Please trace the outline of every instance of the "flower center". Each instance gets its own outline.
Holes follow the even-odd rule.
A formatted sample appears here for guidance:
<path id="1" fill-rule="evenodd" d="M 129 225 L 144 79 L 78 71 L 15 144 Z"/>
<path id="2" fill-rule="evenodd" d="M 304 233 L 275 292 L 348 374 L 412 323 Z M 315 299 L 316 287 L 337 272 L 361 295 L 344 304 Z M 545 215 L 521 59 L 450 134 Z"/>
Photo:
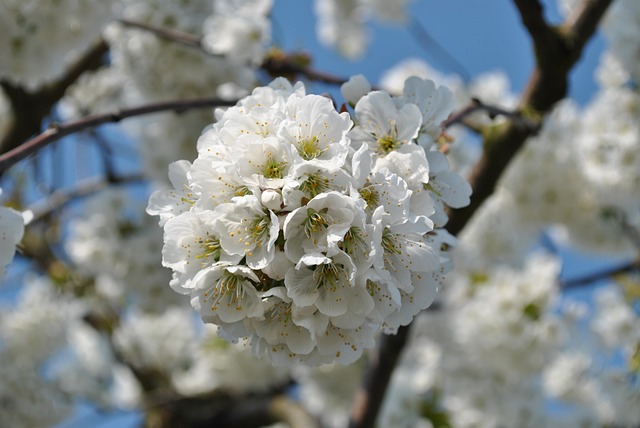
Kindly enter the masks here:
<path id="1" fill-rule="evenodd" d="M 382 235 L 382 246 L 385 252 L 389 254 L 402 254 L 401 246 L 398 242 L 396 236 L 390 231 L 389 227 L 386 227 Z"/>
<path id="2" fill-rule="evenodd" d="M 359 190 L 359 193 L 362 198 L 367 204 L 366 209 L 368 212 L 372 212 L 379 204 L 379 196 L 371 184 Z"/>
<path id="3" fill-rule="evenodd" d="M 313 174 L 308 176 L 306 180 L 300 185 L 300 189 L 311 198 L 313 198 L 319 194 L 325 191 L 329 186 L 329 179 L 325 177 L 318 174 Z"/>
<path id="4" fill-rule="evenodd" d="M 279 162 L 274 159 L 273 156 L 269 156 L 263 168 L 263 173 L 264 177 L 274 179 L 278 179 L 283 178 L 283 174 L 284 168 L 287 163 L 285 162 Z"/>
<path id="5" fill-rule="evenodd" d="M 234 305 L 242 301 L 245 294 L 244 287 L 240 286 L 243 279 L 244 278 L 226 271 L 225 272 L 215 285 L 205 292 L 203 302 L 211 301 L 211 310 L 216 312 L 219 307 L 220 301 L 225 297 L 229 299 L 228 305 Z"/>
<path id="6" fill-rule="evenodd" d="M 219 239 L 213 237 L 211 238 L 205 238 L 207 239 L 200 238 L 197 242 L 201 247 L 204 251 L 202 253 L 195 256 L 196 259 L 205 259 L 211 257 L 216 261 L 220 260 L 221 248 Z"/>
<path id="7" fill-rule="evenodd" d="M 307 208 L 307 218 L 303 222 L 304 231 L 307 238 L 311 239 L 312 235 L 319 232 L 329 226 L 328 216 L 326 216 L 326 208 L 318 212 L 311 208 Z"/>
<path id="8" fill-rule="evenodd" d="M 313 136 L 312 138 L 300 141 L 298 144 L 297 148 L 300 155 L 304 160 L 310 160 L 319 157 L 325 150 L 319 148 L 317 137 Z"/>
<path id="9" fill-rule="evenodd" d="M 317 265 L 313 273 L 313 278 L 316 284 L 316 288 L 322 288 L 326 287 L 330 288 L 334 290 L 337 289 L 339 277 L 341 272 L 339 267 L 333 263 Z"/>
<path id="10" fill-rule="evenodd" d="M 268 215 L 256 217 L 251 220 L 248 220 L 249 224 L 244 228 L 246 240 L 245 244 L 248 248 L 252 243 L 259 247 L 262 245 L 262 241 L 264 241 L 267 239 L 267 235 L 269 231 L 270 219 Z"/>
<path id="11" fill-rule="evenodd" d="M 340 244 L 340 248 L 349 255 L 354 257 L 359 256 L 358 252 L 362 252 L 363 255 L 367 256 L 367 250 L 366 241 L 364 240 L 362 230 L 356 226 L 352 226 L 347 232 L 344 236 L 343 240 Z"/>
<path id="12" fill-rule="evenodd" d="M 248 187 L 243 185 L 244 186 L 240 186 L 235 189 L 234 196 L 239 197 L 250 195 L 252 194 L 252 193 Z"/>
<path id="13" fill-rule="evenodd" d="M 385 155 L 399 147 L 402 143 L 398 141 L 391 135 L 386 135 L 379 138 L 377 142 L 379 151 Z"/>

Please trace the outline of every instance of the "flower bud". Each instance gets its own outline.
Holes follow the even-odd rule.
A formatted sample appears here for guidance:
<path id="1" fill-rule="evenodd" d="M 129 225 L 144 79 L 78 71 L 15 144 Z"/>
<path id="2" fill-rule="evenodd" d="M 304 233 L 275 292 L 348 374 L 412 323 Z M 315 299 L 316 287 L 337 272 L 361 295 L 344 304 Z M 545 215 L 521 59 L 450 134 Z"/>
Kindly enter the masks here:
<path id="1" fill-rule="evenodd" d="M 341 87 L 341 93 L 344 98 L 353 106 L 357 103 L 360 98 L 371 91 L 371 86 L 367 79 L 361 74 L 353 76 L 345 83 Z"/>
<path id="2" fill-rule="evenodd" d="M 264 206 L 272 210 L 280 210 L 282 206 L 282 195 L 278 191 L 270 189 L 266 189 L 268 190 L 263 191 L 261 197 L 261 201 Z"/>

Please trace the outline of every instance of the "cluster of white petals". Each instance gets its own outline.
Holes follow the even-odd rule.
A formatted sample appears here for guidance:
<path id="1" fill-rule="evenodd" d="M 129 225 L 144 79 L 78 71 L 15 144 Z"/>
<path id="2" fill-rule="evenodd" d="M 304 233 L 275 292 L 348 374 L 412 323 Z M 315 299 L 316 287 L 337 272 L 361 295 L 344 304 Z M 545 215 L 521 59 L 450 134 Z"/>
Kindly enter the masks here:
<path id="1" fill-rule="evenodd" d="M 315 0 L 315 11 L 317 18 L 317 34 L 320 41 L 324 44 L 335 48 L 344 56 L 350 58 L 356 58 L 362 55 L 366 49 L 369 39 L 368 31 L 365 25 L 372 15 L 380 21 L 403 25 L 409 19 L 407 11 L 409 0 Z"/>
<path id="2" fill-rule="evenodd" d="M 431 149 L 440 132 L 438 124 L 448 116 L 452 108 L 451 92 L 424 79 L 408 79 L 403 96 L 391 97 L 387 92 L 373 91 L 355 101 L 355 125 L 348 112 L 338 113 L 329 98 L 306 94 L 304 86 L 279 78 L 266 87 L 261 87 L 226 111 L 217 111 L 218 122 L 204 131 L 197 144 L 199 155 L 195 162 L 181 161 L 171 164 L 169 174 L 173 189 L 154 192 L 146 212 L 159 216 L 164 230 L 163 264 L 173 270 L 172 289 L 191 296 L 191 302 L 206 322 L 217 324 L 223 337 L 234 340 L 248 336 L 255 354 L 268 355 L 275 366 L 298 361 L 312 366 L 335 361 L 348 365 L 374 344 L 377 331 L 394 332 L 432 302 L 442 276 L 451 266 L 446 250 L 455 240 L 441 228 L 446 223 L 445 206 L 459 207 L 467 204 L 471 188 L 461 177 L 450 171 L 445 155 Z"/>
<path id="3" fill-rule="evenodd" d="M 203 32 L 202 45 L 208 51 L 215 54 L 226 55 L 235 61 L 259 64 L 264 53 L 264 48 L 270 40 L 271 26 L 268 16 L 272 7 L 273 0 L 222 0 L 214 2 L 214 13 L 205 20 L 202 28 Z"/>
<path id="4" fill-rule="evenodd" d="M 70 321 L 82 313 L 82 304 L 58 292 L 52 282 L 47 279 L 28 275 L 13 307 L 6 307 L 8 302 L 4 301 L 0 307 L 0 363 L 3 367 L 0 372 L 0 419 L 3 425 L 20 428 L 28 428 L 38 426 L 49 426 L 61 421 L 72 412 L 72 406 L 68 396 L 61 391 L 54 382 L 42 375 L 51 356 L 58 352 L 64 347 L 66 331 Z"/>
<path id="5" fill-rule="evenodd" d="M 640 4 L 634 0 L 618 0 L 612 5 L 603 22 L 603 27 L 604 33 L 609 42 L 609 47 L 611 54 L 623 67 L 629 74 L 636 84 L 640 81 L 640 36 L 637 29 L 640 25 Z"/>
<path id="6" fill-rule="evenodd" d="M 120 190 L 108 190 L 97 195 L 88 201 L 85 214 L 70 221 L 66 249 L 77 270 L 82 274 L 96 279 L 95 291 L 98 298 L 119 306 L 129 303 L 134 303 L 144 310 L 153 312 L 164 311 L 167 305 L 174 304 L 179 300 L 175 294 L 162 285 L 170 279 L 170 272 L 166 269 L 158 269 L 161 258 L 159 254 L 163 245 L 162 236 L 152 219 L 144 214 L 144 205 L 139 201 L 133 200 L 127 192 Z"/>
<path id="7" fill-rule="evenodd" d="M 30 88 L 35 88 L 57 77 L 93 43 L 97 42 L 104 26 L 112 19 L 117 0 L 65 0 L 53 2 L 42 0 L 7 0 L 0 2 L 0 26 L 3 30 L 3 35 L 0 39 L 0 78 Z"/>
<path id="8" fill-rule="evenodd" d="M 8 207 L 0 206 L 0 276 L 4 271 L 4 266 L 12 262 L 16 250 L 16 246 L 20 241 L 24 233 L 24 223 L 23 216 L 17 211 Z M 0 189 L 0 197 L 2 193 L 2 189 Z"/>

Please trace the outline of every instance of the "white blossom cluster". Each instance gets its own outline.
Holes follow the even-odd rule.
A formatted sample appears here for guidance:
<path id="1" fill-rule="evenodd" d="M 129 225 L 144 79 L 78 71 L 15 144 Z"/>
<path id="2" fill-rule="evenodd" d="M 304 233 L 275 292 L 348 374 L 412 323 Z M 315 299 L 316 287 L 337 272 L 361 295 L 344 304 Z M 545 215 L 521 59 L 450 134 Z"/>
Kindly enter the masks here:
<path id="1" fill-rule="evenodd" d="M 316 0 L 314 6 L 317 19 L 317 26 L 316 30 L 319 40 L 324 44 L 335 48 L 344 56 L 350 58 L 357 58 L 363 54 L 367 46 L 370 34 L 364 24 L 373 16 L 381 21 L 397 24 L 404 24 L 408 21 L 407 11 L 409 0 Z"/>
<path id="2" fill-rule="evenodd" d="M 46 0 L 5 0 L 0 3 L 0 27 L 4 33 L 0 40 L 0 77 L 28 88 L 35 88 L 57 77 L 93 43 L 97 42 L 103 28 L 112 17 L 118 0 L 63 0 L 54 2 Z"/>
<path id="3" fill-rule="evenodd" d="M 95 278 L 95 289 L 98 300 L 108 301 L 117 307 L 134 304 L 146 311 L 155 312 L 164 311 L 167 306 L 178 302 L 178 296 L 162 285 L 170 279 L 169 270 L 158 268 L 162 243 L 162 237 L 152 219 L 144 214 L 144 205 L 133 199 L 127 192 L 120 190 L 108 190 L 97 195 L 88 201 L 85 215 L 74 218 L 69 224 L 69 233 L 66 242 L 66 249 L 70 258 L 80 273 L 86 276 Z"/>
<path id="4" fill-rule="evenodd" d="M 68 396 L 61 391 L 55 383 L 43 376 L 45 366 L 50 357 L 62 349 L 69 321 L 79 316 L 82 312 L 82 304 L 68 297 L 61 296 L 48 279 L 28 275 L 13 307 L 8 307 L 5 300 L 0 306 L 0 363 L 3 367 L 0 372 L 0 420 L 4 425 L 19 428 L 28 428 L 38 426 L 49 426 L 61 421 L 72 412 L 72 407 Z"/>
<path id="5" fill-rule="evenodd" d="M 373 345 L 377 331 L 394 332 L 432 302 L 440 280 L 450 264 L 445 250 L 454 240 L 441 228 L 446 222 L 445 205 L 456 207 L 467 205 L 471 187 L 449 168 L 445 155 L 430 148 L 440 132 L 439 123 L 451 113 L 451 92 L 423 79 L 408 79 L 403 95 L 395 98 L 376 90 L 361 97 L 355 105 L 355 127 L 348 112 L 338 113 L 329 98 L 306 94 L 304 86 L 279 78 L 266 87 L 260 87 L 227 111 L 217 110 L 218 121 L 204 132 L 197 143 L 199 156 L 194 162 L 180 161 L 170 165 L 170 178 L 174 189 L 154 192 L 146 211 L 159 217 L 164 230 L 163 264 L 173 270 L 172 289 L 191 296 L 191 302 L 205 321 L 219 325 L 222 336 L 232 339 L 249 336 L 256 355 L 268 354 L 276 366 L 298 361 L 313 365 L 336 361 L 347 365 Z M 356 78 L 344 86 L 343 92 L 364 94 L 368 83 Z"/>
<path id="6" fill-rule="evenodd" d="M 610 53 L 613 58 L 622 65 L 624 69 L 637 85 L 640 80 L 640 68 L 639 64 L 640 56 L 640 35 L 637 30 L 640 26 L 640 5 L 637 1 L 631 0 L 619 0 L 613 3 L 604 20 L 602 26 L 605 36 L 608 40 Z"/>

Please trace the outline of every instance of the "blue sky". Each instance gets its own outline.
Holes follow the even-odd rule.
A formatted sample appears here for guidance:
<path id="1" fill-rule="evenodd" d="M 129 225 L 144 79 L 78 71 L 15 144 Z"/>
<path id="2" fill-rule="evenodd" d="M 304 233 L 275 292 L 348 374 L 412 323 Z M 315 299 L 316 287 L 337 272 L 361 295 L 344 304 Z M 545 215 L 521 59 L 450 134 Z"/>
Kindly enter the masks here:
<path id="1" fill-rule="evenodd" d="M 432 37 L 473 76 L 489 71 L 502 70 L 510 77 L 512 88 L 516 93 L 520 92 L 526 83 L 533 67 L 533 58 L 529 36 L 521 25 L 515 6 L 509 1 L 485 0 L 414 0 L 411 4 L 411 16 L 419 21 Z M 383 72 L 402 60 L 411 57 L 423 58 L 435 68 L 448 74 L 456 71 L 445 58 L 435 52 L 425 50 L 406 28 L 371 21 L 369 26 L 372 34 L 372 42 L 366 55 L 358 61 L 349 61 L 341 57 L 334 51 L 320 44 L 316 39 L 312 0 L 276 0 L 274 11 L 274 40 L 288 50 L 304 48 L 312 53 L 315 68 L 346 76 L 361 73 L 375 83 Z M 593 77 L 593 71 L 603 47 L 602 37 L 598 36 L 589 43 L 582 59 L 571 76 L 570 96 L 583 103 L 589 99 L 596 88 Z M 545 0 L 548 20 L 555 23 L 562 22 L 554 0 Z"/>

